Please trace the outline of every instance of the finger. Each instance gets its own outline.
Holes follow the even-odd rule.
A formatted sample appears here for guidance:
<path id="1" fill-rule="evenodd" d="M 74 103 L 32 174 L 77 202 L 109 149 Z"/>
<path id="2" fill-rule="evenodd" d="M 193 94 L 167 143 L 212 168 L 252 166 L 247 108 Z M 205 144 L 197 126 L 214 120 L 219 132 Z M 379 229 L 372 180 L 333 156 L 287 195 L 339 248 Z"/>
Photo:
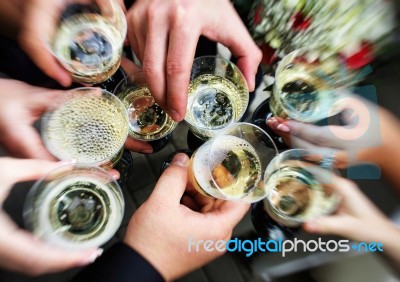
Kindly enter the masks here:
<path id="1" fill-rule="evenodd" d="M 35 159 L 51 160 L 53 161 L 57 160 L 45 147 L 37 131 L 32 127 L 28 125 L 18 127 L 18 131 L 15 131 L 15 128 L 5 129 L 6 133 L 2 136 L 3 144 L 8 151 L 15 157 L 19 157 Z"/>
<path id="2" fill-rule="evenodd" d="M 153 152 L 153 149 L 151 145 L 143 141 L 132 139 L 134 138 L 128 137 L 125 143 L 124 147 L 129 150 L 131 151 L 144 153 L 149 154 Z"/>
<path id="3" fill-rule="evenodd" d="M 291 137 L 289 132 L 283 127 L 283 123 L 278 119 L 274 117 L 270 117 L 272 118 L 267 119 L 266 123 L 271 129 L 271 130 L 279 136 L 281 137 L 285 144 L 286 144 L 289 146 L 291 146 Z"/>
<path id="4" fill-rule="evenodd" d="M 119 171 L 115 169 L 112 169 L 108 171 L 108 172 L 114 180 L 118 180 L 120 177 L 120 175 Z"/>
<path id="5" fill-rule="evenodd" d="M 221 225 L 221 224 L 231 229 L 235 227 L 237 224 L 244 216 L 248 211 L 250 206 L 249 204 L 243 202 L 233 201 L 224 201 L 218 208 L 211 211 L 210 210 L 210 214 L 214 216 L 218 219 L 216 220 L 217 224 Z"/>
<path id="6" fill-rule="evenodd" d="M 29 7 L 27 7 L 22 31 L 19 37 L 20 44 L 39 68 L 50 77 L 56 80 L 65 87 L 71 85 L 72 81 L 71 75 L 59 64 L 54 56 L 49 52 L 51 38 L 55 33 L 59 16 L 60 16 L 62 7 L 55 2 L 31 1 Z"/>
<path id="7" fill-rule="evenodd" d="M 218 17 L 218 21 L 206 31 L 205 36 L 212 40 L 219 42 L 228 48 L 237 59 L 237 65 L 242 72 L 248 84 L 249 92 L 254 91 L 255 85 L 255 77 L 262 58 L 262 54 L 260 50 L 256 45 L 250 35 L 240 18 L 233 8 L 234 7 L 229 7 L 222 15 Z M 218 29 L 218 32 L 214 31 Z"/>
<path id="8" fill-rule="evenodd" d="M 303 229 L 309 233 L 322 234 L 340 235 L 341 236 L 348 237 L 350 232 L 349 226 L 351 230 L 354 227 L 352 223 L 351 217 L 338 215 L 331 216 L 321 217 L 312 221 L 305 222 L 303 225 Z"/>
<path id="9" fill-rule="evenodd" d="M 121 66 L 125 72 L 128 76 L 138 72 L 140 69 L 136 64 L 127 58 L 126 57 L 122 57 L 121 60 Z"/>
<path id="10" fill-rule="evenodd" d="M 147 83 L 152 95 L 160 106 L 165 110 L 167 109 L 165 66 L 168 35 L 168 23 L 164 17 L 154 16 L 150 13 L 148 20 L 148 31 L 146 41 L 146 48 L 144 52 L 143 63 L 143 70 Z"/>
<path id="11" fill-rule="evenodd" d="M 200 211 L 200 207 L 192 197 L 186 194 L 184 194 L 181 200 L 181 204 L 184 205 L 190 209 L 194 211 Z"/>
<path id="12" fill-rule="evenodd" d="M 179 10 L 169 36 L 169 40 L 168 53 L 166 63 L 167 95 L 167 100 L 168 114 L 176 121 L 180 121 L 184 118 L 186 111 L 188 94 L 188 89 L 191 70 L 194 58 L 199 35 L 188 23 L 184 21 L 184 12 Z"/>
<path id="13" fill-rule="evenodd" d="M 91 263 L 101 254 L 102 250 L 94 249 L 79 251 L 75 251 L 54 247 L 38 240 L 29 233 L 21 230 L 16 231 L 11 234 L 6 234 L 8 237 L 2 238 L 1 242 L 6 242 L 6 244 L 2 244 L 1 251 L 2 256 L 8 258 L 2 262 L 2 266 L 17 271 L 33 275 L 57 272 L 75 267 L 87 265 L 87 264 Z"/>
<path id="14" fill-rule="evenodd" d="M 348 129 L 345 129 L 341 126 L 319 126 L 290 120 L 290 121 L 285 122 L 285 125 L 290 128 L 291 135 L 307 141 L 314 144 L 319 146 L 337 148 L 346 149 L 348 146 L 347 141 L 340 138 L 331 133 L 334 131 L 338 131 L 342 132 L 344 130 L 348 131 Z"/>
<path id="15" fill-rule="evenodd" d="M 149 199 L 157 201 L 160 203 L 164 203 L 164 205 L 179 205 L 182 197 L 185 191 L 186 186 L 187 182 L 187 172 L 188 156 L 182 153 L 179 153 L 174 156 L 173 160 L 170 165 L 163 173 L 159 179 Z"/>
<path id="16" fill-rule="evenodd" d="M 142 24 L 143 17 L 140 15 L 141 11 L 136 9 L 136 5 L 130 9 L 127 15 L 128 31 L 128 39 L 136 56 L 142 64 L 145 49 L 146 37 L 146 30 L 141 29 L 145 29 L 143 23 Z"/>
<path id="17" fill-rule="evenodd" d="M 52 170 L 53 170 L 61 165 L 69 162 L 54 162 L 46 160 L 26 159 L 0 158 L 0 166 L 2 169 L 0 176 L 3 185 L 7 186 L 20 181 L 24 181 L 35 180 L 40 178 L 44 176 Z"/>

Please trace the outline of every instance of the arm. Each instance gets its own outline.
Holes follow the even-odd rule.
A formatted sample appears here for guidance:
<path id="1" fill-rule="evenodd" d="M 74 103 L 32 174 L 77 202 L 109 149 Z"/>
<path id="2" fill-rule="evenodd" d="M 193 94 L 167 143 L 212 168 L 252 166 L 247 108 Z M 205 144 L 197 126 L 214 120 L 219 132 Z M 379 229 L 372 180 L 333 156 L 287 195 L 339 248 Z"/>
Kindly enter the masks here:
<path id="1" fill-rule="evenodd" d="M 153 282 L 164 281 L 164 280 L 154 267 L 139 254 L 129 246 L 123 243 L 117 243 L 109 249 L 94 263 L 87 267 L 75 277 L 73 278 L 71 282 L 77 282 L 94 281 L 101 282 L 116 281 L 120 282 L 129 281 L 146 281 Z"/>

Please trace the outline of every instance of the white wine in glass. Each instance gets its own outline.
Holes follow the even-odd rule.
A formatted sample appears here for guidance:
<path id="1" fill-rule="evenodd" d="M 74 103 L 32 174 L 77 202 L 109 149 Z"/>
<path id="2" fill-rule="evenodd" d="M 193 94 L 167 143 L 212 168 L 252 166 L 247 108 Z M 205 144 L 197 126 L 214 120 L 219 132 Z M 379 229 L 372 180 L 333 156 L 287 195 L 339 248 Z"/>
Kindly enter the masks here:
<path id="1" fill-rule="evenodd" d="M 249 99 L 247 84 L 240 70 L 232 63 L 220 57 L 207 56 L 195 58 L 192 68 L 190 86 L 189 84 L 187 110 L 185 120 L 189 125 L 190 130 L 198 137 L 203 140 L 207 140 L 215 135 L 217 131 L 241 119 L 247 107 Z"/>
<path id="2" fill-rule="evenodd" d="M 129 120 L 129 136 L 135 139 L 148 142 L 154 147 L 157 141 L 166 137 L 171 134 L 176 127 L 178 123 L 173 120 L 155 101 L 145 81 L 144 74 L 141 72 L 137 72 L 123 79 L 117 86 L 114 92 L 122 102 L 127 109 Z"/>
<path id="3" fill-rule="evenodd" d="M 325 215 L 332 213 L 337 207 L 340 201 L 339 197 L 334 191 L 332 187 L 332 175 L 337 173 L 333 167 L 322 167 L 320 164 L 321 157 L 316 158 L 317 154 L 313 154 L 310 150 L 292 149 L 282 153 L 273 160 L 267 168 L 265 180 L 265 189 L 268 191 L 267 196 L 264 200 L 264 210 L 277 222 L 288 227 L 298 227 L 303 222 Z"/>
<path id="4" fill-rule="evenodd" d="M 85 164 L 101 165 L 105 168 L 111 168 L 118 160 L 122 153 L 122 149 L 128 134 L 128 118 L 125 107 L 117 97 L 110 93 L 99 88 L 84 87 L 71 90 L 64 95 L 60 95 L 43 116 L 41 130 L 42 137 L 47 148 L 54 156 L 61 160 L 74 160 L 78 163 Z"/>
<path id="5" fill-rule="evenodd" d="M 105 243 L 115 234 L 121 223 L 124 212 L 124 200 L 120 187 L 105 170 L 97 167 L 82 166 L 76 165 L 59 167 L 37 182 L 29 192 L 24 209 L 25 224 L 38 238 L 53 244 L 68 248 L 88 248 L 97 247 Z"/>
<path id="6" fill-rule="evenodd" d="M 315 122 L 334 115 L 338 113 L 340 109 L 339 100 L 343 92 L 338 89 L 345 87 L 349 76 L 343 77 L 342 70 L 343 66 L 338 60 L 336 56 L 324 59 L 313 59 L 313 62 L 302 50 L 297 50 L 285 56 L 279 64 L 276 71 L 275 78 L 275 82 L 269 105 L 271 111 L 274 116 L 286 119 L 289 118 L 304 122 Z"/>
<path id="7" fill-rule="evenodd" d="M 245 123 L 236 123 L 229 126 L 223 130 L 215 137 L 205 143 L 195 151 L 191 157 L 189 164 L 189 182 L 198 192 L 206 196 L 211 197 L 228 200 L 236 200 L 248 202 L 254 202 L 266 197 L 263 180 L 266 167 L 271 160 L 276 156 L 277 150 L 266 147 L 265 144 L 269 138 L 267 134 L 259 128 L 253 125 Z"/>
<path id="8" fill-rule="evenodd" d="M 127 28 L 124 13 L 116 1 L 105 2 L 107 13 L 94 4 L 92 5 L 72 5 L 72 7 L 67 8 L 60 20 L 59 25 L 52 39 L 51 46 L 53 53 L 60 62 L 71 74 L 76 82 L 88 84 L 98 84 L 105 81 L 113 75 L 119 67 L 122 53 L 123 42 L 125 38 Z"/>

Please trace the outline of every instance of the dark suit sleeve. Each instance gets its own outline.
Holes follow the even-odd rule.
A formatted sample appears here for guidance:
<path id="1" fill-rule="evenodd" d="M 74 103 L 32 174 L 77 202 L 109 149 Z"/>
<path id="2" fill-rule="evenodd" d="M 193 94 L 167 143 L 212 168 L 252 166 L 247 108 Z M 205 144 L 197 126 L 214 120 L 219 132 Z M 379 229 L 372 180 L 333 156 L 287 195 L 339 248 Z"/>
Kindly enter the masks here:
<path id="1" fill-rule="evenodd" d="M 165 280 L 152 265 L 133 249 L 123 243 L 117 243 L 103 253 L 103 255 L 97 259 L 94 263 L 84 269 L 76 276 L 70 282 L 88 282 L 92 281 L 99 282 L 134 282 L 139 282 L 143 281 L 150 282 L 160 282 Z"/>

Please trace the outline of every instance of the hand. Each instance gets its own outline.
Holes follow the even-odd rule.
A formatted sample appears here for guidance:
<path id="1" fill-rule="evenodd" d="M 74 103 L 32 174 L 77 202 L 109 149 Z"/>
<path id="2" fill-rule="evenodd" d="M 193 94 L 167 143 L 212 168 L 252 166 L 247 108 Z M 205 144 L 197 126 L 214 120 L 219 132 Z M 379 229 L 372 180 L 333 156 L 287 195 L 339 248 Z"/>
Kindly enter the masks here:
<path id="1" fill-rule="evenodd" d="M 188 243 L 190 238 L 198 240 L 228 240 L 234 227 L 244 215 L 249 208 L 247 204 L 210 199 L 207 199 L 192 191 L 184 195 L 187 182 L 187 169 L 188 157 L 183 154 L 177 154 L 171 165 L 160 178 L 151 196 L 135 213 L 130 221 L 124 241 L 150 262 L 167 281 L 173 280 L 201 266 L 223 254 L 219 252 L 206 252 L 203 248 L 198 252 L 188 250 Z"/>
<path id="2" fill-rule="evenodd" d="M 388 117 L 387 113 L 376 105 L 358 96 L 353 95 L 343 97 L 338 103 L 342 104 L 341 114 L 343 126 L 337 125 L 319 126 L 311 124 L 302 123 L 294 120 L 285 120 L 273 117 L 267 120 L 267 125 L 279 135 L 282 137 L 285 142 L 295 148 L 304 148 L 319 152 L 323 155 L 333 155 L 336 167 L 343 168 L 360 161 L 372 161 L 378 163 L 378 147 L 381 151 L 381 145 L 384 140 L 383 136 L 389 131 L 384 127 L 387 127 L 387 122 L 393 124 L 392 118 Z"/>
<path id="3" fill-rule="evenodd" d="M 71 268 L 85 265 L 91 263 L 101 254 L 101 250 L 94 249 L 78 251 L 73 251 L 52 246 L 40 241 L 28 232 L 18 228 L 3 210 L 0 210 L 0 266 L 13 271 L 22 272 L 31 275 L 37 275 L 46 273 L 57 272 Z M 0 205 L 2 205 L 7 197 L 14 183 L 21 181 L 25 181 L 37 179 L 44 176 L 48 172 L 54 169 L 61 164 L 43 160 L 20 160 L 9 158 L 0 158 Z"/>
<path id="4" fill-rule="evenodd" d="M 67 87 L 71 85 L 72 81 L 72 77 L 69 72 L 60 65 L 55 57 L 51 53 L 49 49 L 49 44 L 51 37 L 55 32 L 61 12 L 68 0 L 55 1 L 35 0 L 25 1 L 24 18 L 22 22 L 22 28 L 18 38 L 21 46 L 34 62 L 45 74 L 59 82 L 62 86 Z"/>
<path id="5" fill-rule="evenodd" d="M 49 43 L 56 30 L 60 16 L 67 5 L 72 3 L 81 3 L 85 4 L 96 3 L 100 8 L 111 4 L 108 0 L 76 0 L 72 1 L 66 0 L 53 1 L 39 0 L 31 0 L 27 1 L 24 1 L 24 14 L 21 26 L 22 26 L 19 36 L 19 41 L 21 46 L 39 68 L 47 75 L 60 83 L 62 86 L 67 87 L 72 84 L 72 77 L 70 73 L 58 63 L 57 59 L 52 55 L 49 49 Z M 122 0 L 116 0 L 123 10 L 126 10 Z"/>
<path id="6" fill-rule="evenodd" d="M 233 55 L 238 58 L 237 64 L 246 78 L 250 91 L 254 90 L 255 84 L 255 75 L 262 56 L 261 52 L 255 44 L 229 0 L 216 0 L 196 1 L 180 0 L 176 1 L 156 0 L 137 0 L 127 13 L 128 29 L 128 39 L 137 57 L 141 61 L 148 85 L 158 104 L 167 111 L 174 120 L 179 121 L 183 119 L 185 114 L 187 101 L 187 93 L 192 63 L 194 58 L 196 46 L 200 35 L 203 35 L 209 39 L 221 43 L 229 48 Z"/>
<path id="7" fill-rule="evenodd" d="M 311 233 L 322 234 L 329 234 L 341 236 L 351 240 L 369 243 L 374 242 L 383 244 L 383 254 L 397 271 L 400 269 L 400 247 L 398 243 L 400 236 L 400 229 L 396 226 L 379 210 L 373 204 L 358 188 L 353 182 L 336 176 L 332 180 L 333 188 L 342 198 L 341 204 L 335 214 L 328 216 L 321 217 L 303 224 L 303 229 Z"/>
<path id="8" fill-rule="evenodd" d="M 394 228 L 392 224 L 388 219 L 358 188 L 353 182 L 337 176 L 333 176 L 332 183 L 332 188 L 341 198 L 341 203 L 335 214 L 321 217 L 306 223 L 302 226 L 307 232 L 322 234 L 332 234 L 341 236 L 351 240 L 373 242 L 379 241 L 385 236 L 382 236 L 383 230 L 389 231 Z"/>
<path id="9" fill-rule="evenodd" d="M 37 131 L 33 126 L 34 122 L 38 120 L 47 109 L 53 102 L 56 95 L 60 95 L 60 91 L 46 89 L 29 85 L 19 81 L 8 79 L 0 79 L 0 83 L 2 90 L 0 97 L 0 141 L 3 145 L 13 156 L 18 157 L 41 159 L 56 160 L 46 149 Z"/>

